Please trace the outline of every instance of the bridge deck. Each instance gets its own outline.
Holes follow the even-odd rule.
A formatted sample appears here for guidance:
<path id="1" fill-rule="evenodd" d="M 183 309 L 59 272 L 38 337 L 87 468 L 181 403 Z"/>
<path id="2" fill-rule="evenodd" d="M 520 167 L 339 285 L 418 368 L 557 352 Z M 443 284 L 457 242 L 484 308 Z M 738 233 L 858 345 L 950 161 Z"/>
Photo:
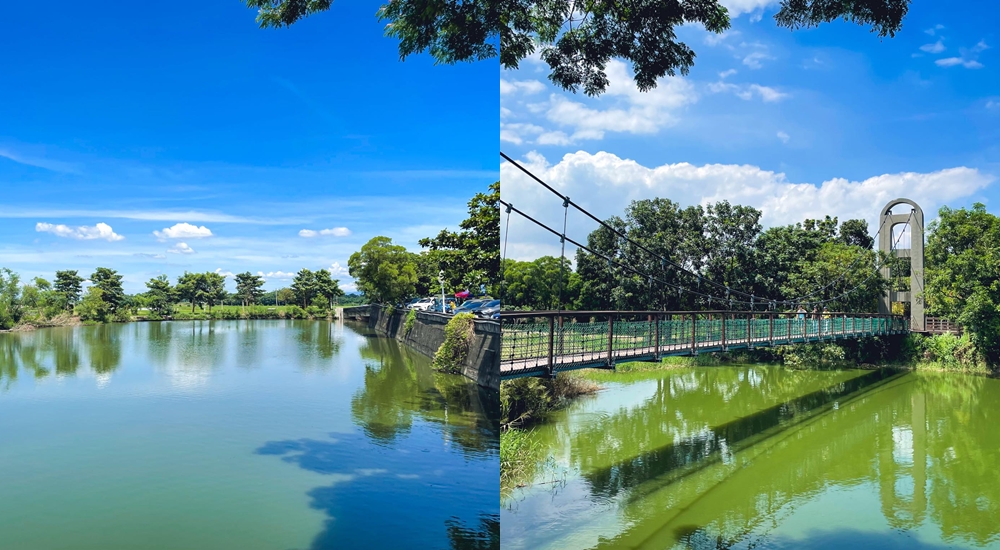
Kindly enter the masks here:
<path id="1" fill-rule="evenodd" d="M 665 356 L 695 355 L 699 353 L 720 351 L 901 333 L 908 331 L 906 320 L 899 317 L 869 314 L 852 316 L 837 314 L 821 320 L 785 318 L 776 314 L 752 314 L 746 312 L 673 313 L 663 312 L 549 312 L 542 314 L 502 315 L 502 340 L 501 379 L 509 379 L 528 376 L 551 376 L 558 372 L 583 368 L 613 368 L 616 363 L 628 361 L 656 361 Z M 592 315 L 582 322 L 581 316 Z"/>

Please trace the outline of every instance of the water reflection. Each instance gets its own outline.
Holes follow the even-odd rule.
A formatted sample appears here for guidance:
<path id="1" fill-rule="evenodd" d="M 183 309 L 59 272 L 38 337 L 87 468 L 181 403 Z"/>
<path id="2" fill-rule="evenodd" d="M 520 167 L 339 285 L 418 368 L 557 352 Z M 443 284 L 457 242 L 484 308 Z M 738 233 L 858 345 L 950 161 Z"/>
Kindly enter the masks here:
<path id="1" fill-rule="evenodd" d="M 719 383 L 718 373 L 709 374 L 693 387 L 688 373 L 666 376 L 644 403 L 595 416 L 592 407 L 540 432 L 552 446 L 549 454 L 557 455 L 568 446 L 568 463 L 580 473 L 565 491 L 569 495 L 581 489 L 593 503 L 581 513 L 579 503 L 540 491 L 519 506 L 530 514 L 562 515 L 574 505 L 578 517 L 563 526 L 567 531 L 606 518 L 609 503 L 618 511 L 616 534 L 605 529 L 602 541 L 578 545 L 602 548 L 887 547 L 936 548 L 935 537 L 945 545 L 988 546 L 1000 543 L 1000 435 L 993 423 L 1000 412 L 1000 381 L 978 377 L 923 373 L 891 374 L 874 372 L 796 397 L 722 423 L 701 421 L 723 416 L 711 407 L 742 410 L 740 372 L 745 378 L 754 368 L 726 368 L 732 383 Z M 540 546 L 527 531 L 537 526 L 515 509 L 502 520 L 516 546 Z M 829 529 L 829 519 L 847 514 L 858 530 Z M 815 526 L 811 531 L 794 535 L 782 530 L 787 520 L 789 525 Z M 852 507 L 870 506 L 876 514 L 858 519 L 851 515 Z M 910 532 L 927 542 L 918 544 Z"/>

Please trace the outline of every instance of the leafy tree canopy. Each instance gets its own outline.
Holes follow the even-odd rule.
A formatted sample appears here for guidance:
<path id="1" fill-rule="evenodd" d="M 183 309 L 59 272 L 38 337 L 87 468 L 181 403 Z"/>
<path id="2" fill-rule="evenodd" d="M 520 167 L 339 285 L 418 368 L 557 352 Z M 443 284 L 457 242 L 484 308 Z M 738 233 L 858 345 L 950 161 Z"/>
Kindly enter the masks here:
<path id="1" fill-rule="evenodd" d="M 397 303 L 401 302 L 414 294 L 418 278 L 416 256 L 408 251 L 402 246 L 392 244 L 391 238 L 379 236 L 371 239 L 349 258 L 349 274 L 356 279 L 358 288 L 374 303 Z"/>
<path id="2" fill-rule="evenodd" d="M 687 74 L 694 63 L 695 51 L 676 36 L 676 26 L 695 24 L 717 34 L 730 28 L 729 11 L 717 0 L 633 0 L 629 1 L 505 0 L 477 1 L 449 0 L 387 0 L 376 13 L 379 19 L 387 22 L 386 34 L 399 40 L 400 58 L 427 51 L 440 63 L 483 60 L 499 56 L 503 69 L 515 69 L 524 58 L 540 49 L 541 59 L 550 66 L 549 80 L 565 89 L 599 96 L 609 84 L 605 69 L 612 57 L 628 61 L 633 67 L 637 87 L 644 92 L 655 87 L 657 79 L 666 75 Z M 795 30 L 841 19 L 868 27 L 880 37 L 893 37 L 900 29 L 911 0 L 784 0 L 774 17 L 776 25 Z M 257 20 L 261 27 L 282 27 L 331 8 L 332 0 L 245 0 L 248 7 L 259 9 Z"/>

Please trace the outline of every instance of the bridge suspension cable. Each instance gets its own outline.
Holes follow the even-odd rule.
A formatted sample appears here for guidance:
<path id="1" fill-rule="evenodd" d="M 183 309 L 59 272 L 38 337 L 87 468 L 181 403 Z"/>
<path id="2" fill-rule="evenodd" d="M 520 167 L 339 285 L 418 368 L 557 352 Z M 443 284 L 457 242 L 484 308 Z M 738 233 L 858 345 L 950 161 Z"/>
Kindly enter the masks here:
<path id="1" fill-rule="evenodd" d="M 562 200 L 564 208 L 571 206 L 630 244 L 659 260 L 664 267 L 667 263 L 676 268 L 682 273 L 695 278 L 698 286 L 703 281 L 726 293 L 725 298 L 694 291 L 689 293 L 711 299 L 725 300 L 741 304 L 747 304 L 752 306 L 756 303 L 791 305 L 808 301 L 809 304 L 826 303 L 833 300 L 807 300 L 819 295 L 825 290 L 843 279 L 857 264 L 862 259 L 861 255 L 834 280 L 808 294 L 791 299 L 775 299 L 746 292 L 715 281 L 701 274 L 692 272 L 683 266 L 633 240 L 623 233 L 574 202 L 567 196 L 555 189 L 512 158 L 500 150 L 500 156 L 505 160 Z M 561 234 L 527 216 L 522 212 L 516 211 L 521 215 L 540 225 L 565 240 L 565 231 Z M 876 241 L 888 218 L 884 216 L 875 236 Z M 595 253 L 587 247 L 583 247 L 570 240 L 575 245 L 603 258 L 605 255 Z M 731 293 L 751 300 L 732 300 Z M 663 282 L 673 288 L 679 288 L 683 290 L 683 286 Z"/>

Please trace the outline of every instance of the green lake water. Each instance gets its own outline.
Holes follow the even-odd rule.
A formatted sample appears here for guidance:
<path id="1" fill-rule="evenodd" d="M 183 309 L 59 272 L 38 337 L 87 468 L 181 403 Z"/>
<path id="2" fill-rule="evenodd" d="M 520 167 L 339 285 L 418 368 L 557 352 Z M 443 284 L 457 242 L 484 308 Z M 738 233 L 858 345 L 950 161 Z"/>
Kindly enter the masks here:
<path id="1" fill-rule="evenodd" d="M 499 548 L 499 413 L 497 399 L 462 377 L 442 374 L 429 368 L 429 359 L 355 325 L 321 322 L 263 321 L 149 323 L 48 329 L 28 333 L 0 334 L 0 550 L 122 549 L 269 550 L 356 548 Z"/>
<path id="2" fill-rule="evenodd" d="M 972 376 L 890 371 L 791 371 L 775 367 L 739 366 L 698 368 L 602 376 L 603 392 L 581 399 L 534 430 L 548 463 L 529 486 L 516 491 L 503 502 L 500 517 L 504 549 L 614 549 L 711 548 L 798 549 L 887 548 L 891 549 L 1000 548 L 1000 380 Z"/>

